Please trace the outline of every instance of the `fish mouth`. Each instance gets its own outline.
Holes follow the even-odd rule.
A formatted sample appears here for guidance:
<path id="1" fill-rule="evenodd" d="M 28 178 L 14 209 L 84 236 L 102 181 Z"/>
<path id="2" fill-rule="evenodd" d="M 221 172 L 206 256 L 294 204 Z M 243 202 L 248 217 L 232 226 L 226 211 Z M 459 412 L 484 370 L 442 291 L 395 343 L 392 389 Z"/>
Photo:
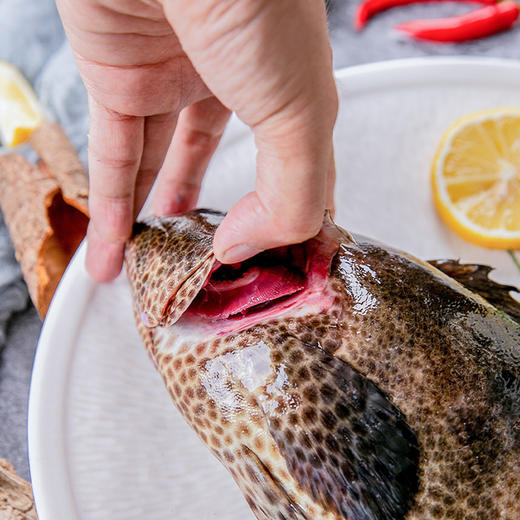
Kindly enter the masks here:
<path id="1" fill-rule="evenodd" d="M 213 321 L 234 321 L 258 317 L 271 317 L 281 310 L 294 306 L 310 294 L 321 291 L 325 286 L 332 259 L 337 250 L 337 244 L 318 236 L 301 244 L 277 248 L 263 252 L 243 262 L 232 264 L 222 264 L 216 260 L 212 269 L 197 295 L 185 312 L 184 317 Z"/>

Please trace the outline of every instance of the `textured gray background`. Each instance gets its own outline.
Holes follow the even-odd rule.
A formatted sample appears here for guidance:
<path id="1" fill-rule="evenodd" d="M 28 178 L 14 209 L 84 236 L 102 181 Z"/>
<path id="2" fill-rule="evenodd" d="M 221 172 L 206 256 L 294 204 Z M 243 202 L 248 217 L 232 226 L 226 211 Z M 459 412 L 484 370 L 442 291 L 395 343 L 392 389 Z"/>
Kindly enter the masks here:
<path id="1" fill-rule="evenodd" d="M 87 118 L 85 93 L 79 79 L 52 0 L 0 0 L 0 60 L 7 60 L 17 65 L 34 85 L 48 114 L 62 124 L 85 162 L 86 154 Z M 0 456 L 10 460 L 22 476 L 29 478 L 26 451 L 26 420 L 27 400 L 33 357 L 41 323 L 33 307 L 26 304 L 26 290 L 20 278 L 3 222 L 0 218 Z M 397 35 L 391 28 L 397 23 L 414 18 L 452 15 L 473 8 L 473 4 L 435 3 L 408 6 L 383 13 L 371 22 L 361 34 L 354 32 L 352 21 L 357 0 L 330 0 L 329 5 L 329 16 L 335 67 L 406 57 L 458 55 L 471 55 L 514 58 L 520 58 L 520 28 L 477 42 L 457 45 L 417 43 Z M 5 342 L 4 329 L 7 334 Z"/>

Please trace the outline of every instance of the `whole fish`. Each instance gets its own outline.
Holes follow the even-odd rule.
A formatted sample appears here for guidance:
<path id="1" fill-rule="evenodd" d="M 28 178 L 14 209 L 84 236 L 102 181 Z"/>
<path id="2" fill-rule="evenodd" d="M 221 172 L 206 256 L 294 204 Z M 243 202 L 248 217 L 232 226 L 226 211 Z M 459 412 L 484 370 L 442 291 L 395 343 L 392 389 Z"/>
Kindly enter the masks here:
<path id="1" fill-rule="evenodd" d="M 173 218 L 150 218 L 135 225 L 134 235 L 127 245 L 125 258 L 139 332 L 177 408 L 203 441 L 232 474 L 258 520 L 339 520 L 520 519 L 520 336 L 518 304 L 508 294 L 515 288 L 498 285 L 487 278 L 489 268 L 446 261 L 432 265 L 367 239 L 352 236 L 326 218 L 320 233 L 306 243 L 265 252 L 237 265 L 221 265 L 212 254 L 212 237 L 223 215 L 211 210 L 198 210 Z"/>

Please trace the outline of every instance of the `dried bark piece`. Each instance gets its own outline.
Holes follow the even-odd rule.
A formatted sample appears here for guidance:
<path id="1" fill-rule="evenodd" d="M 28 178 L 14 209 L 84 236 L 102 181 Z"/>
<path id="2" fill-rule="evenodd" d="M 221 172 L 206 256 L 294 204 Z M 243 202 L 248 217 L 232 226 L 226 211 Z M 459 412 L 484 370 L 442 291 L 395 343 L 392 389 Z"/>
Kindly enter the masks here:
<path id="1" fill-rule="evenodd" d="M 68 191 L 69 195 L 66 200 L 57 179 L 51 175 L 46 163 L 34 166 L 18 154 L 0 156 L 0 203 L 15 249 L 31 298 L 42 318 L 44 317 L 59 281 L 67 265 L 86 232 L 88 216 L 81 194 L 75 199 L 70 198 L 71 194 L 80 193 L 80 189 L 69 186 Z"/>
<path id="2" fill-rule="evenodd" d="M 29 140 L 30 145 L 34 148 L 60 187 L 65 201 L 88 216 L 88 177 L 74 148 L 60 125 L 53 122 L 45 121 L 37 130 L 33 132 Z"/>
<path id="3" fill-rule="evenodd" d="M 0 520 L 37 520 L 36 510 L 35 509 L 31 485 L 16 474 L 13 466 L 6 459 L 0 459 Z"/>

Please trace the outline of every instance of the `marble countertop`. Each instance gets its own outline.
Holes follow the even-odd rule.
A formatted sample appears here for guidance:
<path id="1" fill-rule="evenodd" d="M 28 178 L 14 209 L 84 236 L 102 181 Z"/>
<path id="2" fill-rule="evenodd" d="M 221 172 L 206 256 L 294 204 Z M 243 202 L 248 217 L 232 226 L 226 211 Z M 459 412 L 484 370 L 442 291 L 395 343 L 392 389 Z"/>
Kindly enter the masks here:
<path id="1" fill-rule="evenodd" d="M 81 157 L 85 159 L 87 127 L 86 98 L 79 80 L 52 0 L 30 0 L 24 3 L 23 13 L 18 0 L 0 0 L 0 60 L 8 60 L 18 65 L 33 83 L 46 108 L 64 127 L 79 151 Z M 418 43 L 397 35 L 392 29 L 395 24 L 412 18 L 446 16 L 467 10 L 473 7 L 449 2 L 412 5 L 382 13 L 368 25 L 362 33 L 355 33 L 352 21 L 357 0 L 329 0 L 329 19 L 335 68 L 358 64 L 399 58 L 431 56 L 470 55 L 520 59 L 520 28 L 476 42 L 457 45 Z M 24 311 L 15 313 L 8 323 L 6 344 L 0 354 L 0 457 L 8 458 L 22 477 L 28 478 L 26 427 L 27 402 L 32 364 L 41 324 L 34 307 L 30 306 Z"/>

